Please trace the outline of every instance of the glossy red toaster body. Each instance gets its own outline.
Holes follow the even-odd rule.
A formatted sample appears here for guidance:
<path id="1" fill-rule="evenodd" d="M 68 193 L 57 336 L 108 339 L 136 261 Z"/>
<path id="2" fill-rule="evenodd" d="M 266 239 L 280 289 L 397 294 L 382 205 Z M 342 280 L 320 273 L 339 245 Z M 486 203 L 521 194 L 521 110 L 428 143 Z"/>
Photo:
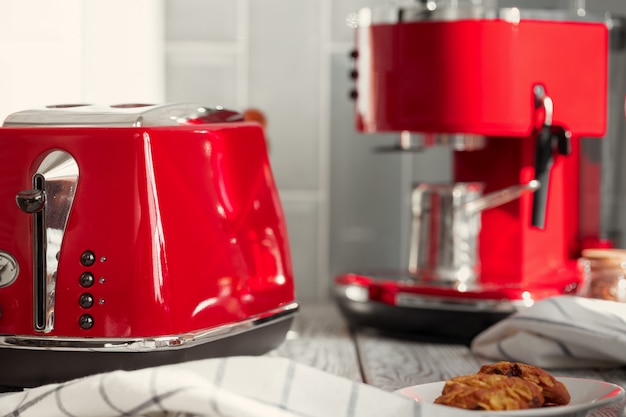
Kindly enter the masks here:
<path id="1" fill-rule="evenodd" d="M 9 117 L 0 131 L 0 274 L 0 356 L 9 350 L 49 349 L 60 351 L 141 352 L 194 347 L 288 319 L 297 309 L 285 220 L 268 158 L 263 130 L 256 124 L 243 121 L 237 113 L 190 106 L 158 106 L 128 105 L 101 109 L 84 106 L 17 113 Z M 247 348 L 232 351 L 257 353 L 253 342 L 247 341 Z M 282 324 L 276 341 L 280 342 L 289 327 Z M 257 339 L 257 346 L 268 345 Z"/>

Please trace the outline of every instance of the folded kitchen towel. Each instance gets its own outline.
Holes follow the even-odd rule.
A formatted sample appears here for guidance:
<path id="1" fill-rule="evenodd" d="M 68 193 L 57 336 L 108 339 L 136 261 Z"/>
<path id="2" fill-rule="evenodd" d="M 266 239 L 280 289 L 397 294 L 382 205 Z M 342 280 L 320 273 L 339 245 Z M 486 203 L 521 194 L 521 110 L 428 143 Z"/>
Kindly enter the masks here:
<path id="1" fill-rule="evenodd" d="M 547 368 L 577 368 L 614 366 L 626 364 L 626 304 L 610 301 L 572 296 L 560 296 L 542 300 L 529 307 L 508 317 L 483 331 L 474 338 L 471 344 L 472 352 L 493 360 L 519 361 Z"/>
<path id="2" fill-rule="evenodd" d="M 422 416 L 477 417 L 480 413 L 431 404 L 421 404 L 409 398 L 331 374 L 284 358 L 272 357 L 231 357 L 229 358 L 209 359 L 132 371 L 116 371 L 87 377 L 59 384 L 52 384 L 19 392 L 0 395 L 0 416 L 41 417 L 98 417 L 129 416 L 174 417 L 215 416 L 260 417 L 310 416 L 329 417 L 338 416 L 379 417 L 383 416 L 414 417 Z"/>

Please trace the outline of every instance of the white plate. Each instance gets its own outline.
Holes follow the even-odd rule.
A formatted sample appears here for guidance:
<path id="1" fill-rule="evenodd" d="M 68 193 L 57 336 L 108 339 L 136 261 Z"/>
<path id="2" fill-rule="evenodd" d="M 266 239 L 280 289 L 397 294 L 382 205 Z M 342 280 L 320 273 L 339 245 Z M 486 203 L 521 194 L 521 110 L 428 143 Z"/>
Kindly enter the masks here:
<path id="1" fill-rule="evenodd" d="M 556 379 L 565 384 L 572 398 L 568 405 L 522 410 L 482 412 L 491 415 L 504 415 L 514 417 L 544 417 L 584 416 L 598 408 L 613 405 L 614 411 L 607 408 L 605 416 L 617 415 L 625 396 L 625 389 L 617 385 L 602 381 L 577 378 L 557 377 Z M 434 400 L 440 395 L 445 382 L 441 381 L 403 388 L 395 392 L 420 402 L 433 404 Z M 441 405 L 434 405 L 442 407 L 448 407 Z"/>

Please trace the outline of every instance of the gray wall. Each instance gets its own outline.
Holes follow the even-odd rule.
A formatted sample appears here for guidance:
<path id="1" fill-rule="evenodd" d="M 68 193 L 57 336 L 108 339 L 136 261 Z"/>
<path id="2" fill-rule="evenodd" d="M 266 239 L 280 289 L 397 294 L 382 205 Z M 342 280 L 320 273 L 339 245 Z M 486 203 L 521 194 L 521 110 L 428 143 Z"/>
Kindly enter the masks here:
<path id="1" fill-rule="evenodd" d="M 345 22 L 361 7 L 379 4 L 384 0 L 230 0 L 166 0 L 166 100 L 171 101 L 197 101 L 241 109 L 249 106 L 260 107 L 267 115 L 272 164 L 286 214 L 296 277 L 297 296 L 302 300 L 315 300 L 328 297 L 332 276 L 338 272 L 366 268 L 396 268 L 406 265 L 408 252 L 409 190 L 415 180 L 433 181 L 446 180 L 450 174 L 449 154 L 443 149 L 434 149 L 420 154 L 404 155 L 373 152 L 376 146 L 392 144 L 395 138 L 380 135 L 366 136 L 356 134 L 353 127 L 352 103 L 348 98 L 350 61 L 347 55 L 352 47 L 352 31 Z M 609 9 L 626 14 L 626 0 L 587 0 L 589 9 Z M 531 5 L 529 0 L 515 4 Z M 538 0 L 533 5 L 546 4 Z"/>

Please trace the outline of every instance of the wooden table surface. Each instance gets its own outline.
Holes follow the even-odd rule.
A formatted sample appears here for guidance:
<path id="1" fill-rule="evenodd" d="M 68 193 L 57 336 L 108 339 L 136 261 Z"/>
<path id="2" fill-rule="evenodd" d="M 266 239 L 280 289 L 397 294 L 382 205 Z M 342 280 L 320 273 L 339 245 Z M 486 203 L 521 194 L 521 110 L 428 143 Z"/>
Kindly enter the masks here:
<path id="1" fill-rule="evenodd" d="M 351 330 L 335 305 L 331 303 L 323 304 L 309 304 L 305 303 L 298 314 L 286 341 L 268 355 L 287 357 L 299 362 L 357 381 L 364 382 L 388 391 L 392 391 L 408 386 L 444 380 L 454 376 L 476 372 L 481 365 L 490 362 L 476 357 L 467 346 L 462 345 L 427 343 L 387 337 L 365 329 Z M 553 374 L 561 376 L 590 378 L 608 381 L 626 387 L 626 367 L 612 369 L 552 370 Z"/>

